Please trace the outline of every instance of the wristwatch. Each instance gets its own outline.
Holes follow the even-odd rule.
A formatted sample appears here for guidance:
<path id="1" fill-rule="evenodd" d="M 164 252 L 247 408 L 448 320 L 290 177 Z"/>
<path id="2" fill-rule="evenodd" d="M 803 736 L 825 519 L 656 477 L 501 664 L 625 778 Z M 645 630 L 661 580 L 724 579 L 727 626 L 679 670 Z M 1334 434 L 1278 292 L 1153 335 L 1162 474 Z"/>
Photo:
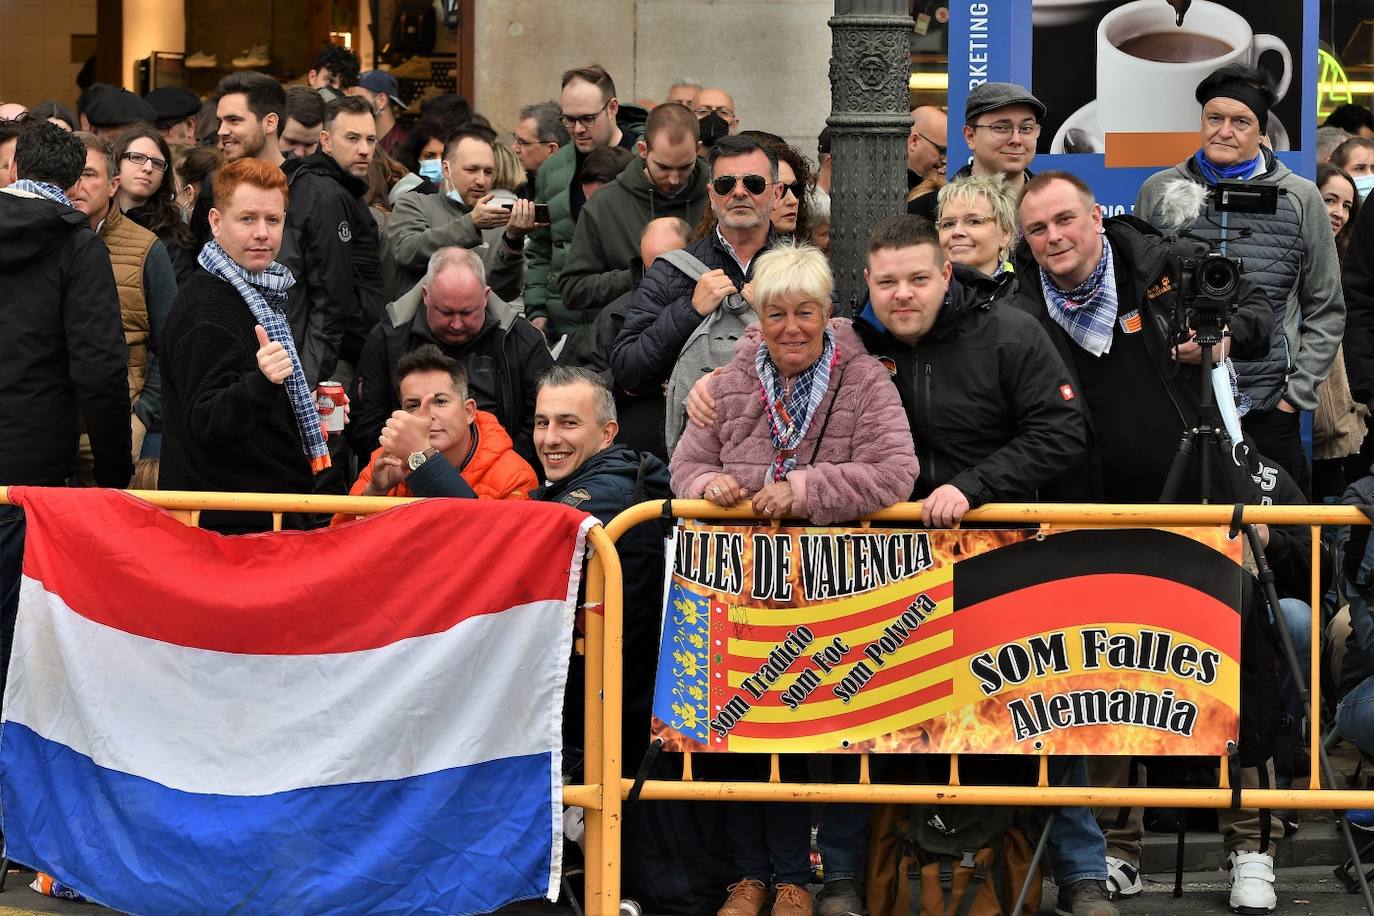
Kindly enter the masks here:
<path id="1" fill-rule="evenodd" d="M 417 451 L 410 454 L 407 459 L 407 466 L 412 473 L 417 470 L 422 466 L 435 454 L 437 454 L 437 450 L 432 447 L 421 451 Z"/>

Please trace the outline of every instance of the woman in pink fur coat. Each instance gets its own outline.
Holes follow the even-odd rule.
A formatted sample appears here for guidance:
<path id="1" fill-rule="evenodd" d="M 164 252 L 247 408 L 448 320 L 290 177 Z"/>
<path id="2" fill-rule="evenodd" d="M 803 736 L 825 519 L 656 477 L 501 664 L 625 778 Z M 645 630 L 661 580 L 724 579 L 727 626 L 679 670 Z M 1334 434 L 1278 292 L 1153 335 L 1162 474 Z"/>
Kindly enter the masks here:
<path id="1" fill-rule="evenodd" d="M 814 247 L 781 245 L 759 256 L 751 286 L 757 325 L 751 325 L 737 345 L 734 360 L 713 378 L 709 388 L 716 405 L 714 422 L 704 429 L 689 424 L 671 458 L 672 486 L 678 498 L 703 498 L 727 508 L 748 500 L 759 514 L 807 519 L 821 525 L 857 518 L 910 498 L 919 469 L 906 414 L 885 367 L 867 353 L 848 320 L 829 318 L 833 281 L 826 258 Z"/>

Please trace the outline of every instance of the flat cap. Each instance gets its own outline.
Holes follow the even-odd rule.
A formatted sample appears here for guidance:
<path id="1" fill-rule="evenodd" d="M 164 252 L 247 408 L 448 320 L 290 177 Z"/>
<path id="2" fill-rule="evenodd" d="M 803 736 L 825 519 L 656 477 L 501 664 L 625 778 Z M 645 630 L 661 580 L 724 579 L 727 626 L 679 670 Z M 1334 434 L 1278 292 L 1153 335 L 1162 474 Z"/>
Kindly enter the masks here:
<path id="1" fill-rule="evenodd" d="M 970 91 L 966 102 L 965 123 L 970 123 L 977 117 L 987 112 L 1018 104 L 1028 105 L 1036 111 L 1037 118 L 1043 120 L 1047 110 L 1045 105 L 1022 86 L 1013 83 L 997 82 L 984 82 Z"/>
<path id="2" fill-rule="evenodd" d="M 86 115 L 92 126 L 105 128 L 141 123 L 154 124 L 157 118 L 154 108 L 144 99 L 125 89 L 119 88 L 97 93 L 90 101 L 86 110 Z"/>
<path id="3" fill-rule="evenodd" d="M 155 114 L 157 123 L 169 125 L 199 114 L 202 102 L 195 92 L 183 87 L 171 86 L 156 89 L 146 94 L 143 98 L 152 108 Z"/>

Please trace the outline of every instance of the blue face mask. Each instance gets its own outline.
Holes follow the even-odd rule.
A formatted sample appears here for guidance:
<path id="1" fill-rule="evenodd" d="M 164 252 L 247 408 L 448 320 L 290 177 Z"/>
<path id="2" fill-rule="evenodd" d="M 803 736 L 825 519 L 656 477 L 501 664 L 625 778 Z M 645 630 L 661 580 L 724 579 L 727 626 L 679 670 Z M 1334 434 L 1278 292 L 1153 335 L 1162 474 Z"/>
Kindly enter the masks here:
<path id="1" fill-rule="evenodd" d="M 1374 190 L 1374 173 L 1354 177 L 1354 181 L 1356 189 L 1359 194 L 1362 201 L 1366 199 L 1372 190 Z"/>
<path id="2" fill-rule="evenodd" d="M 419 161 L 419 175 L 424 178 L 436 184 L 442 184 L 443 180 L 442 163 L 442 159 L 429 159 Z"/>

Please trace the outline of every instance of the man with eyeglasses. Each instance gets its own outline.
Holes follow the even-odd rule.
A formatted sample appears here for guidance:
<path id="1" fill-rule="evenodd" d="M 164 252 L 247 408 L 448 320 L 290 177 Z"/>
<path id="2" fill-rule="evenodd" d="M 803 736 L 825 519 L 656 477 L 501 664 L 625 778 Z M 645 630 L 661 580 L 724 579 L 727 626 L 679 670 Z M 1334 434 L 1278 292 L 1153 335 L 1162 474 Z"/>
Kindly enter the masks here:
<path id="1" fill-rule="evenodd" d="M 731 95 L 721 88 L 710 87 L 699 90 L 692 101 L 691 108 L 699 119 L 715 114 L 724 120 L 729 126 L 730 133 L 737 133 L 739 126 L 739 120 L 736 114 L 735 104 Z"/>
<path id="2" fill-rule="evenodd" d="M 526 251 L 527 270 L 524 297 L 526 317 L 544 332 L 550 342 L 582 331 L 589 322 L 562 303 L 559 279 L 586 196 L 579 177 L 586 156 L 594 150 L 615 145 L 633 151 L 647 114 L 641 107 L 620 104 L 612 77 L 600 66 L 592 65 L 564 72 L 560 97 L 561 119 L 572 140 L 542 163 L 536 180 L 535 204 L 548 204 L 550 225 L 530 233 Z"/>
<path id="3" fill-rule="evenodd" d="M 1033 175 L 1028 167 L 1034 158 L 1046 106 L 1022 86 L 1011 83 L 988 82 L 971 89 L 967 101 L 963 135 L 972 155 L 972 161 L 959 170 L 950 180 L 971 174 L 979 175 L 1002 174 L 1009 190 L 1014 196 Z M 909 203 L 908 212 L 935 221 L 937 214 L 936 194 L 926 194 Z"/>
<path id="4" fill-rule="evenodd" d="M 529 200 L 534 198 L 538 172 L 547 160 L 562 148 L 571 143 L 569 132 L 562 122 L 562 115 L 559 102 L 547 101 L 524 106 L 520 111 L 511 146 L 525 171 L 527 179 L 520 193 Z"/>
<path id="5" fill-rule="evenodd" d="M 78 179 L 66 193 L 73 207 L 82 212 L 107 249 L 118 292 L 122 325 L 128 352 L 128 392 L 131 408 L 132 457 L 137 457 L 148 429 L 159 428 L 162 414 L 161 383 L 158 349 L 177 289 L 174 269 L 164 244 L 152 233 L 125 216 L 115 202 L 120 180 L 110 141 L 90 133 L 76 132 L 86 150 L 86 161 Z M 81 436 L 79 477 L 87 486 L 96 482 L 88 438 Z"/>
<path id="6" fill-rule="evenodd" d="M 570 253 L 560 279 L 564 305 L 583 314 L 590 326 L 600 309 L 634 287 L 634 266 L 643 229 L 653 218 L 678 217 L 695 226 L 707 203 L 708 167 L 697 156 L 698 120 L 682 105 L 663 104 L 655 108 L 647 121 L 644 140 L 637 144 L 638 157 L 614 181 L 600 190 L 587 204 L 577 224 Z"/>
<path id="7" fill-rule="evenodd" d="M 697 280 L 662 257 L 644 275 L 611 354 L 611 370 L 617 385 L 632 394 L 654 393 L 670 378 L 686 342 L 703 322 L 729 300 L 732 311 L 740 306 L 739 294 L 751 279 L 753 263 L 776 239 L 770 217 L 779 196 L 777 153 L 772 146 L 753 136 L 729 135 L 718 140 L 709 153 L 711 181 L 707 194 L 718 221 L 715 230 L 685 250 L 709 269 Z M 676 425 L 680 407 L 670 404 L 669 422 Z"/>
<path id="8" fill-rule="evenodd" d="M 938 191 L 938 184 L 943 183 L 946 175 L 947 133 L 947 113 L 937 106 L 920 106 L 912 110 L 913 125 L 909 134 L 907 146 L 908 184 L 908 205 L 919 196 Z"/>

